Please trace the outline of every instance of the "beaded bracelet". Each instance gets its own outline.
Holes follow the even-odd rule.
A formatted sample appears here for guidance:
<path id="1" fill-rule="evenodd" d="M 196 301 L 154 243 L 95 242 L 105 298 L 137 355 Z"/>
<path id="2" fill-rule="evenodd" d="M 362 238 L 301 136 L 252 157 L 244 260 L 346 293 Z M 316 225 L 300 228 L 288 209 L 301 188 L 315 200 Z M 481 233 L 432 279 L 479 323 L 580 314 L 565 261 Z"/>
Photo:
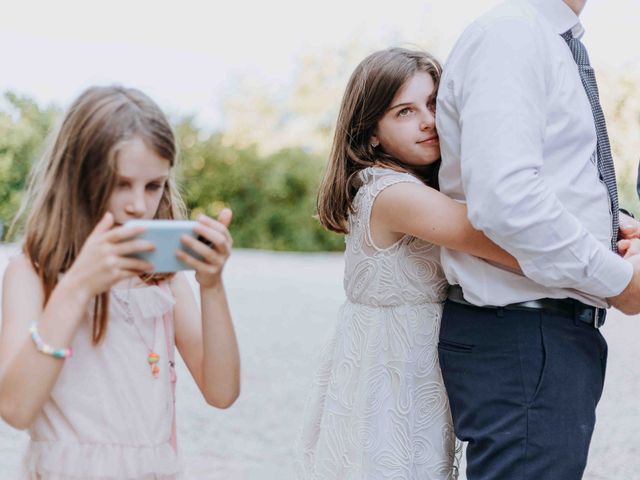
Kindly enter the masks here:
<path id="1" fill-rule="evenodd" d="M 31 337 L 38 351 L 56 358 L 67 358 L 72 356 L 73 352 L 71 348 L 60 349 L 56 349 L 45 343 L 41 337 L 38 331 L 36 322 L 33 322 L 30 327 Z"/>

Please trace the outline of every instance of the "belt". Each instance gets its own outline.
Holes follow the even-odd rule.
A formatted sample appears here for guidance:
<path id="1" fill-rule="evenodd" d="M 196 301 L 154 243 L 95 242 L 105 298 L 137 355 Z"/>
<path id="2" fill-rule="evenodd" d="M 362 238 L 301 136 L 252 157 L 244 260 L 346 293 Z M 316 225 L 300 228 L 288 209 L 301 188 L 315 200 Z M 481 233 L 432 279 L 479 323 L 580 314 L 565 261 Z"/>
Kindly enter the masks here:
<path id="1" fill-rule="evenodd" d="M 448 298 L 451 302 L 482 308 L 512 310 L 542 310 L 567 316 L 599 328 L 605 323 L 606 315 L 606 310 L 592 306 L 587 305 L 577 300 L 568 298 L 560 299 L 545 298 L 509 304 L 501 307 L 487 306 L 480 306 L 474 305 L 464 299 L 462 288 L 458 285 L 452 285 L 449 289 Z"/>

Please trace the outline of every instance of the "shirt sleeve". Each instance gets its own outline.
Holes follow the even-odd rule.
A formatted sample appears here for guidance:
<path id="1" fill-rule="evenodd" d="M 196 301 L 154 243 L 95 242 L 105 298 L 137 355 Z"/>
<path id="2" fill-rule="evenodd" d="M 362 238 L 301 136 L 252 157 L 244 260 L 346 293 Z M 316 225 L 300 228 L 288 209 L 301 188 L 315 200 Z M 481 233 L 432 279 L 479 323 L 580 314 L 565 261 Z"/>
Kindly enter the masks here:
<path id="1" fill-rule="evenodd" d="M 545 51 L 532 28 L 524 19 L 504 18 L 485 28 L 478 27 L 465 55 L 464 68 L 460 68 L 459 83 L 456 94 L 461 130 L 461 177 L 468 204 L 468 213 L 471 224 L 517 258 L 525 275 L 536 282 L 549 287 L 570 288 L 602 298 L 617 295 L 626 287 L 632 276 L 632 265 L 606 247 L 587 231 L 578 219 L 567 211 L 554 193 L 541 178 L 546 117 L 547 79 L 550 62 L 545 62 Z"/>

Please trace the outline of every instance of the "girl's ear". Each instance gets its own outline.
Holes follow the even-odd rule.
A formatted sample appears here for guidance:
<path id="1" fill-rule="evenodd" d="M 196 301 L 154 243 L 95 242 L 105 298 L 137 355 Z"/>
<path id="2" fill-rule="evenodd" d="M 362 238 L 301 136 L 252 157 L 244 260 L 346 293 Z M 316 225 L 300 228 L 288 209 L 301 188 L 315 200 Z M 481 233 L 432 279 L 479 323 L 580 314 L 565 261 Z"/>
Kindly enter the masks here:
<path id="1" fill-rule="evenodd" d="M 374 133 L 370 138 L 369 142 L 372 148 L 374 148 L 378 147 L 380 143 L 377 136 Z"/>

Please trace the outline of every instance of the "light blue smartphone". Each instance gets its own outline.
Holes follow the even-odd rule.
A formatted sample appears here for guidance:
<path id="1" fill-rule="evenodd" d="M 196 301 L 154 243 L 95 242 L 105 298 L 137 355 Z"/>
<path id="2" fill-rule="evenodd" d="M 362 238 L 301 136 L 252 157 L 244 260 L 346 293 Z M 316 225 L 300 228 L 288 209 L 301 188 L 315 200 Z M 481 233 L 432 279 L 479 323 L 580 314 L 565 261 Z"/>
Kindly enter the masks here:
<path id="1" fill-rule="evenodd" d="M 201 256 L 182 244 L 180 237 L 185 234 L 199 240 L 208 245 L 206 240 L 194 233 L 193 228 L 199 223 L 195 221 L 173 220 L 132 220 L 125 222 L 124 227 L 144 226 L 146 230 L 136 237 L 147 240 L 155 244 L 156 249 L 151 252 L 143 252 L 131 254 L 131 256 L 143 259 L 153 264 L 155 273 L 166 273 L 192 269 L 175 255 L 176 250 L 181 249 L 198 260 L 202 260 Z"/>

